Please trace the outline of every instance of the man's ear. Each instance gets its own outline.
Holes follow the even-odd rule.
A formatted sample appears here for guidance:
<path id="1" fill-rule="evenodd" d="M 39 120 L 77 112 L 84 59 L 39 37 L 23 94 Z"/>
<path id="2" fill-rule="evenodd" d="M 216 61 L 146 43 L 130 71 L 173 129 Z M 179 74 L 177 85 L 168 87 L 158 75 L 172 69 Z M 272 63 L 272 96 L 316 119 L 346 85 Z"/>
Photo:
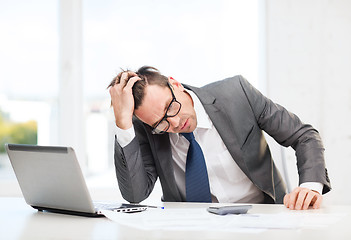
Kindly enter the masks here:
<path id="1" fill-rule="evenodd" d="M 176 88 L 181 91 L 184 91 L 184 89 L 183 85 L 172 77 L 168 77 L 169 82 L 170 82 L 174 89 L 175 88 Z"/>

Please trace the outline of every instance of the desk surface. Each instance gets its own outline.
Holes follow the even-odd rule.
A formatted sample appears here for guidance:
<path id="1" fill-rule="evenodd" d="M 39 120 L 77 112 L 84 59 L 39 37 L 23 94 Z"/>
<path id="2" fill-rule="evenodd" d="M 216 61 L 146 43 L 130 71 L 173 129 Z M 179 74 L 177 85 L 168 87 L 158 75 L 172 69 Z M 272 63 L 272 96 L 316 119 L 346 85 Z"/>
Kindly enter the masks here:
<path id="1" fill-rule="evenodd" d="M 0 198 L 0 225 L 1 239 L 235 239 L 278 239 L 282 238 L 287 239 L 333 239 L 337 240 L 344 239 L 351 239 L 351 206 L 325 206 L 321 209 L 317 210 L 307 210 L 312 214 L 339 214 L 344 216 L 338 222 L 326 227 L 319 228 L 285 229 L 272 229 L 257 233 L 218 231 L 204 231 L 190 230 L 183 231 L 161 230 L 154 231 L 146 230 L 125 226 L 112 221 L 106 218 L 91 218 L 50 213 L 46 212 L 38 212 L 27 205 L 22 198 Z M 287 213 L 290 211 L 281 205 L 254 205 L 250 212 L 254 214 L 264 214 Z M 207 204 L 164 203 L 165 208 L 205 208 Z M 133 215 L 137 218 L 137 214 Z"/>

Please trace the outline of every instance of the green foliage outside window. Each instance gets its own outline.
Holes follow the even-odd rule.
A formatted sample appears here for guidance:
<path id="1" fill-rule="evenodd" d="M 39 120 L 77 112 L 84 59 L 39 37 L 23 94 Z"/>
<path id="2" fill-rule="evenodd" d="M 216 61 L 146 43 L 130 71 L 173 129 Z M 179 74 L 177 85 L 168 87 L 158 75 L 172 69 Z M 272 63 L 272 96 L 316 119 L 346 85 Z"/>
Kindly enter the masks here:
<path id="1" fill-rule="evenodd" d="M 37 125 L 36 121 L 29 121 L 21 123 L 17 123 L 13 122 L 6 118 L 4 114 L 0 111 L 0 153 L 1 153 L 5 152 L 5 143 L 29 144 L 37 144 Z"/>

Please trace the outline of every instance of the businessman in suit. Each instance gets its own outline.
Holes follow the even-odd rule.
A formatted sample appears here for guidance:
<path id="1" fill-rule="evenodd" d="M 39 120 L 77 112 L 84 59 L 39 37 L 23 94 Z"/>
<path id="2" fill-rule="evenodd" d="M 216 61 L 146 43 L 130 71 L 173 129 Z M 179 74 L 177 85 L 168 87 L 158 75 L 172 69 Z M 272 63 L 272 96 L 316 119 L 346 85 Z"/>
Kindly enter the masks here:
<path id="1" fill-rule="evenodd" d="M 331 189 L 323 155 L 324 149 L 318 132 L 310 125 L 302 123 L 298 117 L 264 96 L 239 75 L 198 88 L 182 84 L 173 78 L 162 75 L 156 68 L 144 66 L 136 72 L 128 71 L 119 73 L 109 85 L 109 90 L 116 123 L 115 164 L 117 178 L 122 195 L 128 202 L 139 202 L 147 198 L 152 191 L 157 178 L 160 178 L 164 201 L 235 202 L 264 203 L 284 203 L 287 208 L 294 209 L 320 208 L 322 195 Z M 280 144 L 286 147 L 291 146 L 296 152 L 299 181 L 299 186 L 289 193 L 285 192 L 285 184 L 273 161 L 262 131 L 270 135 Z M 189 157 L 191 148 L 196 154 L 201 151 L 201 165 L 196 165 L 195 169 L 202 169 L 200 175 L 189 176 L 194 170 L 188 170 Z M 199 190 L 203 184 L 207 190 Z M 204 198 L 198 196 L 207 191 Z M 201 181 L 195 185 L 190 181 Z M 191 141 L 186 135 L 193 135 Z"/>

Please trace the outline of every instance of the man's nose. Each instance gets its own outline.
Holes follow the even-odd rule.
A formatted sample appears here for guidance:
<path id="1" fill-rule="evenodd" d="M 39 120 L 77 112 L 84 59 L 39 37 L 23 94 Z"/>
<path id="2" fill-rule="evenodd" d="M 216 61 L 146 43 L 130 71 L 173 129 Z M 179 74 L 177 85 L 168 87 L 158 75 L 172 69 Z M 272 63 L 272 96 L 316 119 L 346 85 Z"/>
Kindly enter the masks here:
<path id="1" fill-rule="evenodd" d="M 173 116 L 175 117 L 170 117 L 167 119 L 170 124 L 172 128 L 177 128 L 179 126 L 180 120 L 179 116 Z"/>

